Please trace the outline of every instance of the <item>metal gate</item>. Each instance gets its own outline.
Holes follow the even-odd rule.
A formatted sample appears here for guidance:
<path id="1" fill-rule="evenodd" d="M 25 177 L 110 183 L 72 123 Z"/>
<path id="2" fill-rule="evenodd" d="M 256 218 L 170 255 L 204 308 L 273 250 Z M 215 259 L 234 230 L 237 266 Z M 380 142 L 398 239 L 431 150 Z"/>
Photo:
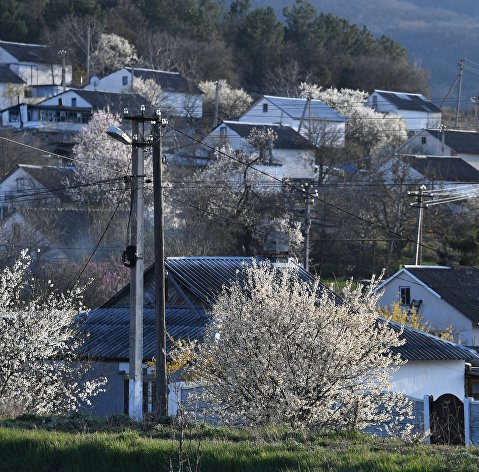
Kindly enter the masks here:
<path id="1" fill-rule="evenodd" d="M 465 445 L 464 430 L 464 404 L 459 398 L 452 394 L 445 394 L 434 400 L 430 400 L 431 444 L 456 445 Z"/>

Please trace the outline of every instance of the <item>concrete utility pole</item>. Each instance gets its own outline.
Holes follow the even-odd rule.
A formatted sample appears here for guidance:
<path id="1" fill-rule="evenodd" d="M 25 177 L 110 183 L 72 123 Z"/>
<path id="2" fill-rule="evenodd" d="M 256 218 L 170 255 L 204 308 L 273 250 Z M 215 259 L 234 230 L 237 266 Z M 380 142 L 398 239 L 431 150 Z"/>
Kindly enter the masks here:
<path id="1" fill-rule="evenodd" d="M 66 89 L 66 59 L 67 51 L 64 49 L 62 49 L 58 51 L 58 53 L 61 57 L 62 62 L 61 81 L 62 89 L 63 93 Z"/>
<path id="2" fill-rule="evenodd" d="M 142 369 L 143 359 L 143 318 L 144 296 L 144 197 L 143 193 L 144 183 L 144 168 L 143 137 L 139 132 L 139 124 L 137 120 L 132 120 L 132 136 L 133 140 L 132 157 L 132 217 L 130 239 L 130 248 L 134 248 L 134 260 L 129 261 L 131 269 L 130 298 L 129 362 L 129 415 L 136 420 L 141 420 L 143 416 L 143 373 Z"/>
<path id="3" fill-rule="evenodd" d="M 130 350 L 129 415 L 137 420 L 142 418 L 143 387 L 142 376 L 143 347 L 144 267 L 144 230 L 143 199 L 144 169 L 143 148 L 153 146 L 154 212 L 155 263 L 154 268 L 155 292 L 156 342 L 156 412 L 158 416 L 168 416 L 168 396 L 166 370 L 166 307 L 164 253 L 164 228 L 162 182 L 162 165 L 163 151 L 162 147 L 163 129 L 169 124 L 158 109 L 155 116 L 145 116 L 145 107 L 141 105 L 141 115 L 131 116 L 126 108 L 124 119 L 132 122 L 132 139 L 118 127 L 110 127 L 106 133 L 121 142 L 133 146 L 132 159 L 133 163 L 132 194 L 132 219 L 130 244 L 123 255 L 123 263 L 132 269 L 130 288 Z M 153 130 L 153 136 L 148 136 L 145 142 L 144 123 L 151 123 Z M 140 134 L 139 122 L 143 126 Z"/>
<path id="4" fill-rule="evenodd" d="M 424 197 L 428 197 L 431 195 L 425 192 L 426 186 L 422 185 L 417 191 L 408 192 L 408 195 L 416 196 L 417 200 L 415 203 L 411 203 L 411 206 L 418 208 L 417 231 L 416 245 L 415 260 L 415 265 L 421 265 L 422 253 L 423 224 L 424 214 L 424 209 L 426 206 L 424 202 Z"/>
<path id="5" fill-rule="evenodd" d="M 165 269 L 164 238 L 164 217 L 162 175 L 163 153 L 163 129 L 168 123 L 166 119 L 162 118 L 161 111 L 157 110 L 157 120 L 154 125 L 153 144 L 153 174 L 154 196 L 154 236 L 155 258 L 154 272 L 155 294 L 156 346 L 156 351 L 155 355 L 156 361 L 156 412 L 158 416 L 168 416 L 168 392 L 166 370 L 166 303 L 165 282 L 166 278 Z"/>
<path id="6" fill-rule="evenodd" d="M 218 123 L 219 107 L 219 95 L 221 87 L 221 85 L 220 81 L 216 81 L 215 84 L 215 103 L 214 112 L 213 127 L 216 127 Z"/>
<path id="7" fill-rule="evenodd" d="M 456 111 L 455 125 L 456 129 L 459 125 L 460 105 L 460 104 L 462 92 L 462 86 L 464 69 L 465 65 L 464 63 L 464 59 L 461 59 L 459 63 L 460 70 L 459 71 L 459 84 Z"/>

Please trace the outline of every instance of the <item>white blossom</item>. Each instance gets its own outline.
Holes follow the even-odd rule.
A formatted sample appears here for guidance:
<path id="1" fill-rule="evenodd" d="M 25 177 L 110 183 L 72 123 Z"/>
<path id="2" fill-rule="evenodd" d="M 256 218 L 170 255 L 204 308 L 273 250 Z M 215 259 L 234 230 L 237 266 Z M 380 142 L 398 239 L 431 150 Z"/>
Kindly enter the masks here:
<path id="1" fill-rule="evenodd" d="M 116 70 L 131 64 L 137 60 L 137 56 L 135 48 L 124 38 L 115 34 L 101 34 L 97 46 L 91 57 L 94 67 L 95 73 L 100 74 L 109 73 Z"/>
<path id="2" fill-rule="evenodd" d="M 315 84 L 302 83 L 300 87 L 302 96 L 320 100 L 347 118 L 346 129 L 346 137 L 348 141 L 363 146 L 367 152 L 375 152 L 386 146 L 394 146 L 404 142 L 407 138 L 406 126 L 402 118 L 397 115 L 380 113 L 365 105 L 368 94 L 362 91 L 349 89 L 343 89 L 339 90 L 334 88 L 325 89 Z"/>
<path id="3" fill-rule="evenodd" d="M 66 412 L 76 410 L 81 403 L 89 404 L 89 398 L 99 392 L 106 379 L 100 378 L 96 379 L 85 376 L 88 370 L 88 364 L 80 360 L 78 356 L 83 340 L 78 319 L 78 314 L 82 307 L 81 300 L 81 289 L 76 288 L 64 294 L 58 293 L 53 289 L 46 293 L 38 293 L 31 280 L 27 279 L 31 258 L 24 250 L 12 268 L 7 267 L 0 274 L 0 416 L 10 416 L 25 412 L 45 413 L 50 412 Z"/>
<path id="4" fill-rule="evenodd" d="M 243 89 L 234 89 L 228 84 L 226 80 L 219 80 L 219 119 L 225 119 L 234 118 L 239 116 L 245 112 L 252 103 L 252 97 L 247 94 Z M 210 108 L 214 107 L 216 92 L 216 82 L 212 81 L 199 82 L 199 87 L 204 94 L 203 97 L 203 104 L 205 108 Z"/>
<path id="5" fill-rule="evenodd" d="M 377 322 L 377 296 L 372 291 L 377 284 L 373 283 L 365 295 L 361 286 L 354 289 L 350 283 L 344 290 L 342 303 L 338 303 L 337 296 L 320 287 L 319 280 L 312 282 L 300 281 L 296 269 L 284 268 L 279 271 L 267 263 L 244 268 L 244 276 L 223 291 L 213 306 L 211 322 L 208 327 L 194 369 L 194 375 L 205 383 L 205 396 L 210 405 L 215 405 L 218 413 L 239 423 L 254 424 L 287 423 L 294 427 L 354 429 L 390 420 L 393 414 L 400 415 L 408 412 L 410 402 L 400 394 L 389 391 L 390 375 L 404 362 L 390 350 L 402 344 L 399 333 L 390 328 L 387 322 Z"/>

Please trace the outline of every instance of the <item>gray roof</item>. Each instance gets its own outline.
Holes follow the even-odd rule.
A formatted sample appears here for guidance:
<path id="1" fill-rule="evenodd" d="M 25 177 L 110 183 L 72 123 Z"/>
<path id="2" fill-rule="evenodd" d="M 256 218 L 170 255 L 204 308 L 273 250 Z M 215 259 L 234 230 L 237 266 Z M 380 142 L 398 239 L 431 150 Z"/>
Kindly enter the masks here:
<path id="1" fill-rule="evenodd" d="M 25 81 L 10 69 L 11 68 L 7 65 L 0 64 L 0 83 L 8 83 L 25 84 Z"/>
<path id="2" fill-rule="evenodd" d="M 277 138 L 273 143 L 273 147 L 277 149 L 302 150 L 309 150 L 314 149 L 314 147 L 309 140 L 308 140 L 290 126 L 270 125 L 253 124 L 240 122 L 228 121 L 223 123 L 226 125 L 243 138 L 247 138 L 253 129 L 257 129 L 261 130 L 272 129 L 277 134 Z"/>
<path id="3" fill-rule="evenodd" d="M 153 80 L 161 86 L 162 90 L 167 91 L 181 93 L 196 94 L 200 95 L 204 93 L 199 88 L 184 77 L 180 73 L 174 72 L 161 71 L 152 69 L 134 68 L 134 77 L 140 78 L 143 80 Z M 126 68 L 131 72 L 132 68 Z"/>
<path id="4" fill-rule="evenodd" d="M 85 315 L 83 325 L 84 332 L 88 334 L 87 340 L 82 349 L 83 354 L 91 358 L 105 360 L 128 361 L 129 357 L 129 308 L 114 307 L 116 308 L 100 308 L 92 310 Z M 473 350 L 408 327 L 404 327 L 401 339 L 405 339 L 405 344 L 391 350 L 395 354 L 399 354 L 405 360 L 411 361 L 438 360 L 456 360 L 479 361 L 479 354 Z M 175 341 L 180 339 L 189 341 L 202 339 L 209 319 L 208 315 L 204 310 L 174 307 L 166 309 L 167 351 L 171 350 L 171 340 L 169 336 Z M 155 316 L 154 309 L 144 309 L 143 360 L 151 360 L 155 354 Z M 402 327 L 396 323 L 390 323 L 393 329 L 399 331 Z"/>
<path id="5" fill-rule="evenodd" d="M 457 269 L 453 269 L 448 267 L 442 268 L 429 268 L 426 266 L 406 266 L 405 270 L 411 274 L 433 290 L 438 294 L 447 302 L 475 323 L 479 323 L 479 269 L 472 267 L 461 267 Z"/>
<path id="6" fill-rule="evenodd" d="M 93 358 L 106 360 L 129 361 L 129 308 L 97 308 L 84 315 L 83 328 L 84 332 L 88 334 L 87 340 L 82 349 L 83 354 Z M 166 308 L 166 326 L 168 335 L 175 340 L 189 340 L 202 339 L 208 318 L 203 310 L 195 310 L 188 308 Z M 151 360 L 155 355 L 155 316 L 154 309 L 144 309 L 144 334 L 143 338 L 144 350 L 144 360 Z M 167 351 L 171 349 L 171 340 L 167 336 Z"/>
<path id="7" fill-rule="evenodd" d="M 479 182 L 479 171 L 462 159 L 457 157 L 418 156 L 412 155 L 403 155 L 401 159 L 422 175 L 430 180 L 437 181 L 460 182 Z"/>
<path id="8" fill-rule="evenodd" d="M 479 354 L 474 350 L 437 337 L 429 334 L 406 326 L 402 326 L 397 323 L 390 322 L 391 327 L 397 332 L 403 329 L 402 337 L 406 342 L 401 346 L 390 349 L 395 354 L 399 354 L 405 360 L 413 361 L 430 360 L 454 360 L 479 361 Z"/>
<path id="9" fill-rule="evenodd" d="M 181 257 L 167 259 L 166 264 L 168 275 L 168 294 L 175 283 L 192 300 L 190 306 L 179 306 L 177 298 L 167 300 L 167 332 L 175 339 L 201 339 L 208 320 L 206 311 L 225 285 L 240 277 L 245 264 L 251 264 L 254 259 L 247 257 Z M 129 301 L 128 287 L 126 287 L 102 308 L 92 310 L 86 318 L 86 329 L 90 335 L 84 353 L 90 356 L 106 359 L 128 360 L 128 330 L 129 310 L 126 306 Z M 393 353 L 399 353 L 403 359 L 412 361 L 429 360 L 470 360 L 479 361 L 479 355 L 474 351 L 411 328 L 405 327 L 401 337 L 407 341 L 404 345 L 393 349 Z M 155 336 L 153 303 L 154 299 L 153 265 L 145 272 L 144 347 L 144 359 L 151 359 L 154 354 L 154 342 Z M 298 275 L 303 280 L 313 280 L 312 275 L 298 267 Z M 394 330 L 400 330 L 401 326 L 396 323 L 390 323 Z M 337 297 L 338 304 L 341 299 Z"/>
<path id="10" fill-rule="evenodd" d="M 479 133 L 471 131 L 445 130 L 445 144 L 458 153 L 467 154 L 479 154 Z M 441 140 L 441 135 L 442 131 L 435 129 L 429 129 L 426 131 L 439 140 Z"/>
<path id="11" fill-rule="evenodd" d="M 264 98 L 277 107 L 284 111 L 288 115 L 295 119 L 299 120 L 303 116 L 307 99 L 301 98 L 289 98 L 265 95 Z M 343 122 L 347 119 L 320 100 L 314 99 L 311 102 L 311 115 L 313 119 L 318 120 Z M 309 116 L 309 110 L 308 110 L 306 116 Z"/>
<path id="12" fill-rule="evenodd" d="M 165 265 L 168 275 L 168 284 L 170 289 L 175 282 L 186 295 L 194 306 L 209 307 L 225 286 L 235 281 L 245 265 L 251 265 L 255 260 L 260 262 L 261 258 L 248 257 L 239 257 L 194 256 L 190 257 L 170 257 L 166 259 Z M 154 307 L 154 265 L 152 265 L 144 272 L 144 307 Z M 104 307 L 129 307 L 129 284 L 105 304 Z M 298 275 L 301 280 L 312 280 L 312 276 L 298 265 Z M 168 307 L 177 303 L 175 298 L 167 300 Z M 173 294 L 173 290 L 169 290 L 169 294 Z"/>
<path id="13" fill-rule="evenodd" d="M 93 110 L 104 110 L 108 109 L 114 113 L 123 113 L 124 108 L 128 108 L 131 113 L 135 112 L 139 113 L 140 107 L 141 105 L 145 105 L 148 112 L 149 112 L 148 100 L 136 93 L 116 93 L 97 91 L 93 91 L 81 89 L 72 89 L 67 92 L 62 92 L 52 97 L 49 97 L 43 101 L 29 106 L 33 108 L 43 108 L 45 109 L 58 108 L 58 105 L 50 105 L 44 104 L 44 101 L 49 100 L 56 97 L 61 98 L 63 94 L 70 92 L 74 92 L 90 104 Z M 72 108 L 66 104 L 62 105 L 62 109 Z M 81 108 L 79 107 L 73 107 L 76 110 Z"/>
<path id="14" fill-rule="evenodd" d="M 419 94 L 415 94 L 398 92 L 393 92 L 376 90 L 374 91 L 385 100 L 396 106 L 397 109 L 411 111 L 419 111 L 431 113 L 440 113 L 441 109 L 428 100 L 423 96 Z"/>
<path id="15" fill-rule="evenodd" d="M 16 58 L 18 62 L 22 62 L 43 63 L 48 64 L 61 62 L 58 60 L 54 62 L 52 52 L 50 48 L 44 45 L 20 43 L 14 42 L 0 41 L 0 47 Z"/>

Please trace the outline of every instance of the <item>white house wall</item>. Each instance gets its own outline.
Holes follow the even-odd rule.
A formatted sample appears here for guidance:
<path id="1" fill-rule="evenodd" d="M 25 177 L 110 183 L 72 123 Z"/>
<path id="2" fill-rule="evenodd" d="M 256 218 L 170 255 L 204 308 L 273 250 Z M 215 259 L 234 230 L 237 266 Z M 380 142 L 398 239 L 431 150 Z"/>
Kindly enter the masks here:
<path id="1" fill-rule="evenodd" d="M 436 398 L 445 393 L 451 393 L 462 399 L 465 394 L 465 364 L 464 360 L 438 360 L 436 361 L 409 361 L 398 369 L 392 376 L 392 390 L 397 392 L 401 391 L 408 396 L 418 399 L 422 399 L 426 395 L 432 395 Z"/>
<path id="2" fill-rule="evenodd" d="M 401 117 L 405 123 L 408 131 L 415 131 L 427 128 L 432 129 L 440 127 L 441 123 L 441 113 L 431 113 L 418 111 L 398 110 L 394 113 Z"/>
<path id="3" fill-rule="evenodd" d="M 67 91 L 59 95 L 52 97 L 48 98 L 40 103 L 43 106 L 51 106 L 58 107 L 61 99 L 63 107 L 72 107 L 72 99 L 76 99 L 76 103 L 75 108 L 91 108 L 92 105 L 83 98 L 76 93 L 75 91 L 71 90 L 72 91 Z"/>
<path id="4" fill-rule="evenodd" d="M 444 330 L 449 326 L 453 326 L 454 330 L 455 340 L 469 346 L 479 345 L 479 331 L 473 324 L 470 319 L 449 304 L 444 299 L 439 298 L 407 273 L 403 272 L 393 279 L 383 288 L 384 292 L 379 301 L 381 307 L 391 306 L 391 305 L 400 301 L 400 287 L 410 287 L 410 296 L 411 300 L 424 300 L 420 306 L 419 313 L 423 320 L 427 322 L 434 331 Z M 407 311 L 410 306 L 403 306 L 402 308 Z"/>

